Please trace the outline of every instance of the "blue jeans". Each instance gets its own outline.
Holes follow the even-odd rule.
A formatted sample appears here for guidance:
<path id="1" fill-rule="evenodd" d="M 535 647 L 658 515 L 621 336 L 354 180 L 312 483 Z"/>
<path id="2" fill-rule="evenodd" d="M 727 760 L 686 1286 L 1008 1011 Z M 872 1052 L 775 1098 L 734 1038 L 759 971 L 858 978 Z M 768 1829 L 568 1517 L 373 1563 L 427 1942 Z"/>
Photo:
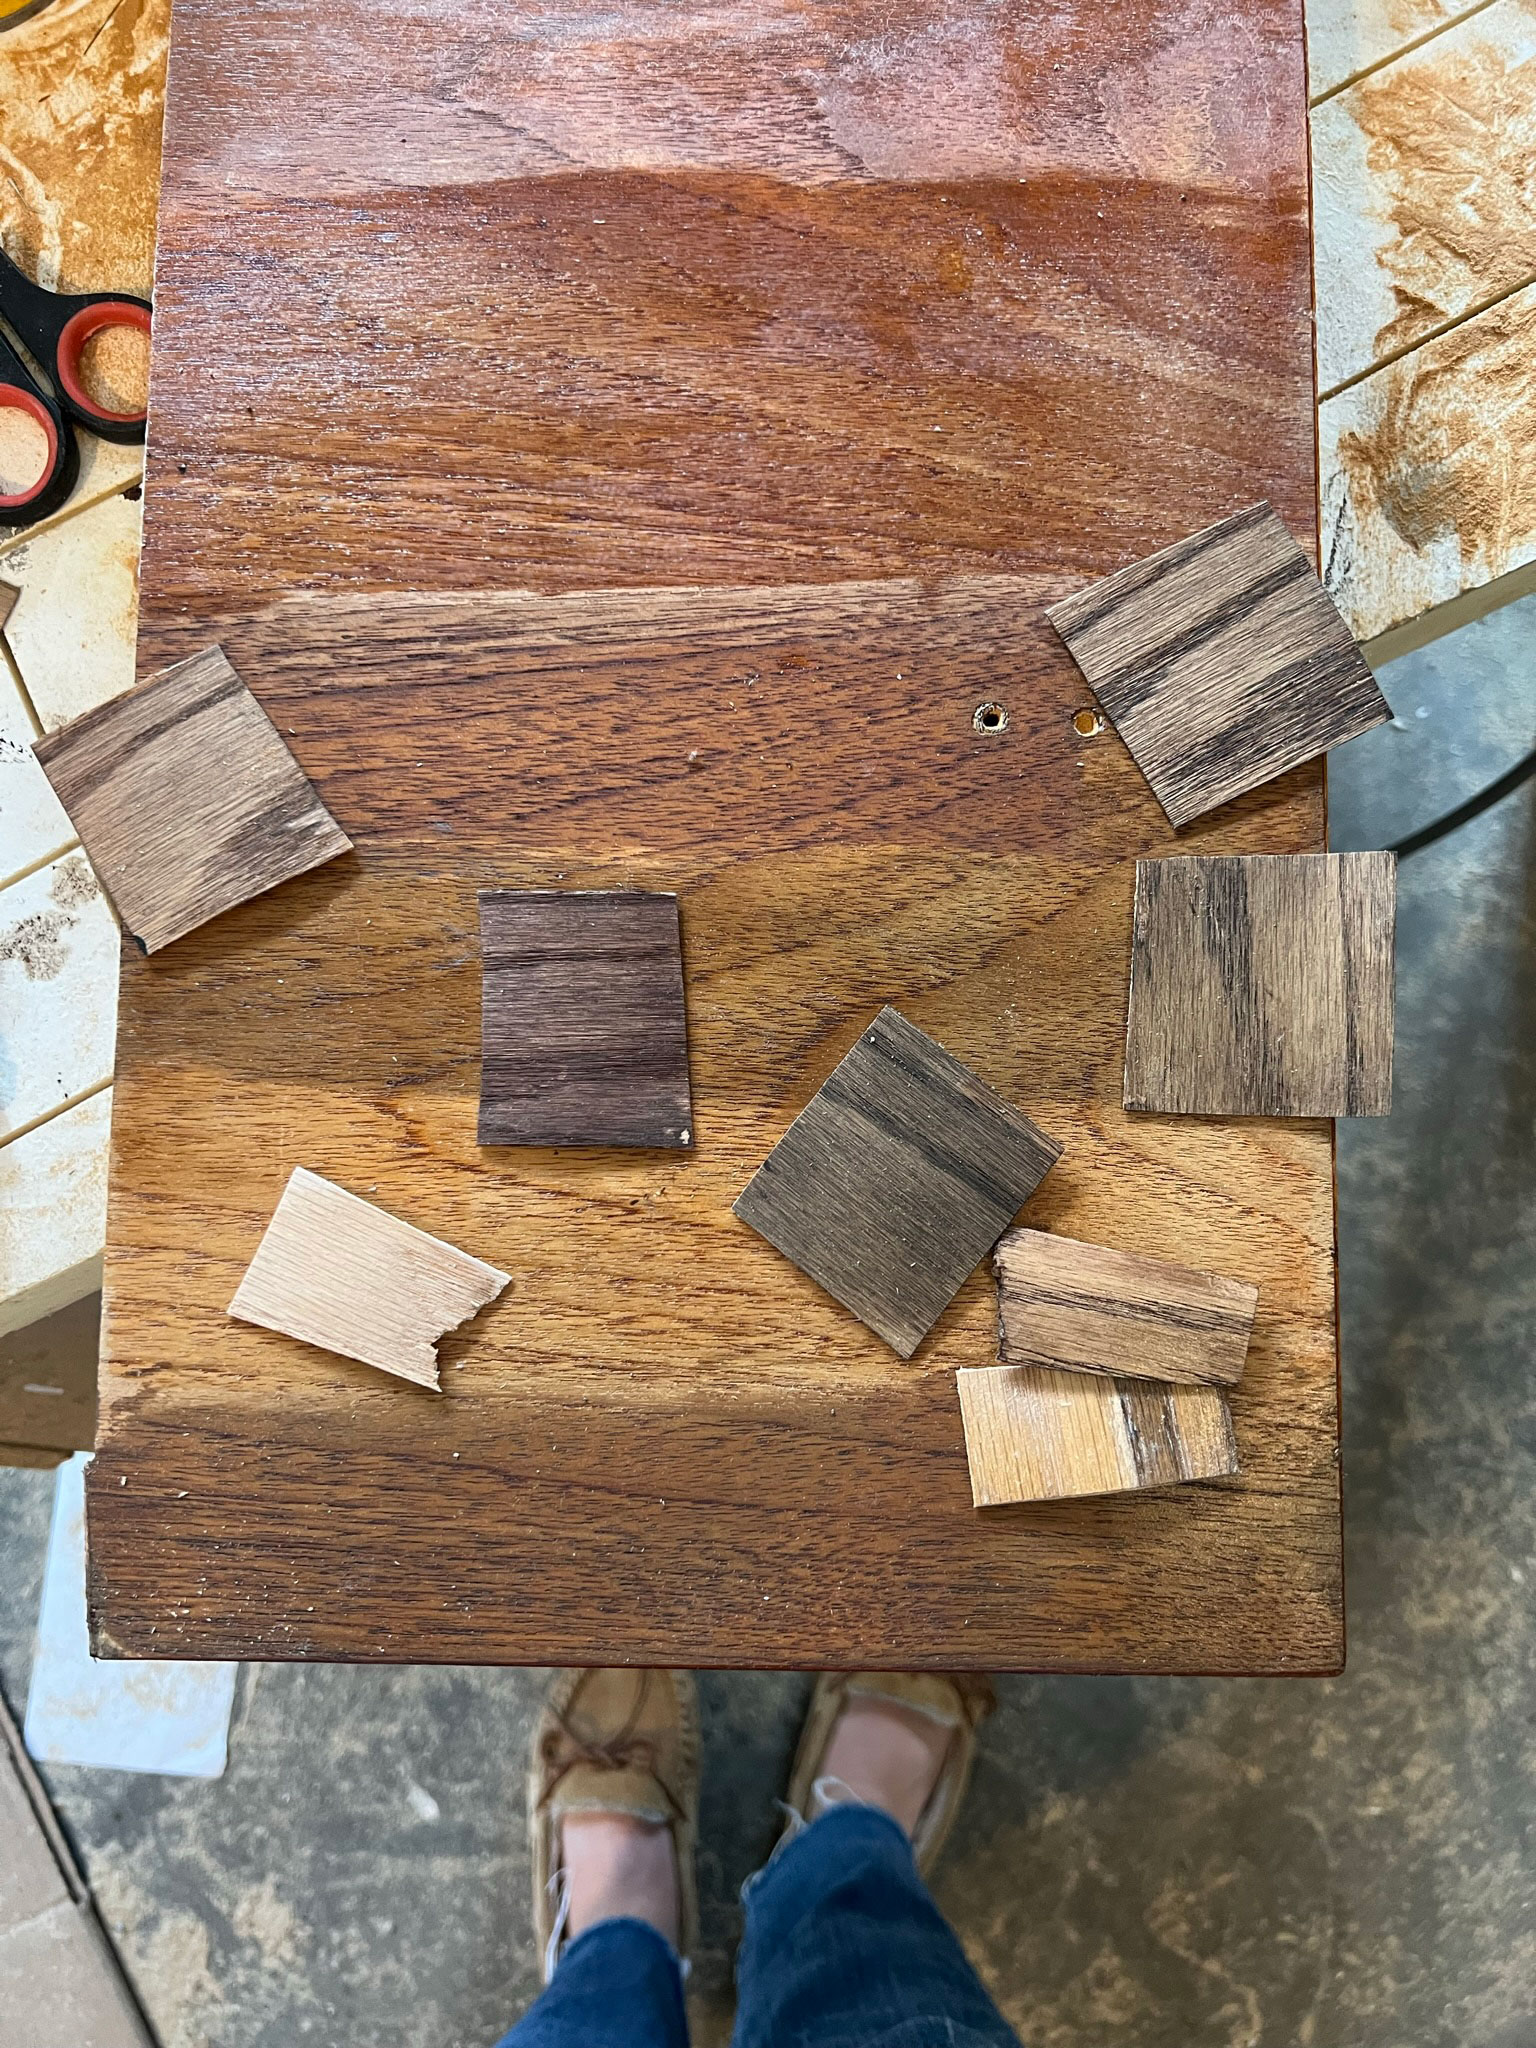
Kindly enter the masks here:
<path id="1" fill-rule="evenodd" d="M 1020 2045 L 984 1989 L 918 1873 L 907 1838 L 897 1823 L 875 1808 L 846 1804 L 833 1807 L 783 1847 L 743 1890 L 747 1921 L 738 1963 L 738 2007 L 732 2048 L 1010 2048 Z M 596 1924 L 565 1949 L 551 1984 L 499 2048 L 687 2048 L 688 2036 L 680 1966 L 668 1941 L 640 1920 L 616 1919 Z"/>

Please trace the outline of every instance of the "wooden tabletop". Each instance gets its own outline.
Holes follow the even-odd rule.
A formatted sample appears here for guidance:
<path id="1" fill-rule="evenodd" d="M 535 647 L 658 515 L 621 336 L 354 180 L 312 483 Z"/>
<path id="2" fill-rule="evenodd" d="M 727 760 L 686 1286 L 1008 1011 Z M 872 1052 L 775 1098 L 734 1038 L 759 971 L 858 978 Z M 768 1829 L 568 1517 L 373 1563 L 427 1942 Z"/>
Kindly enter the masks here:
<path id="1" fill-rule="evenodd" d="M 107 1266 L 102 1437 L 89 1488 L 97 1644 L 130 1655 L 1228 1671 L 1336 1669 L 1342 1653 L 1330 1126 L 1126 1115 L 1120 1097 L 1134 859 L 1149 852 L 1297 852 L 1324 844 L 1323 774 L 1302 769 L 1175 837 L 1115 736 L 1074 728 L 1088 695 L 1042 611 L 1084 582 L 1262 496 L 1316 547 L 1302 17 L 1296 0 L 1139 0 L 1034 13 L 980 5 L 526 13 L 386 11 L 366 0 L 177 0 L 161 222 L 140 673 L 220 637 L 358 850 L 124 971 Z M 1067 1148 L 1023 1220 L 1076 1237 L 1207 1265 L 1259 1286 L 1254 1348 L 1234 1406 L 1243 1477 L 1148 1497 L 979 1513 L 971 1508 L 954 1371 L 997 1355 L 990 1278 L 977 1272 L 910 1362 L 900 1360 L 730 1215 L 732 1199 L 884 1001 L 945 1043 Z M 682 909 L 696 1144 L 671 1153 L 477 1147 L 480 887 L 675 889 Z M 225 1309 L 293 1166 L 305 1165 L 514 1275 L 501 1300 L 445 1343 L 441 1397 L 227 1318 Z"/>

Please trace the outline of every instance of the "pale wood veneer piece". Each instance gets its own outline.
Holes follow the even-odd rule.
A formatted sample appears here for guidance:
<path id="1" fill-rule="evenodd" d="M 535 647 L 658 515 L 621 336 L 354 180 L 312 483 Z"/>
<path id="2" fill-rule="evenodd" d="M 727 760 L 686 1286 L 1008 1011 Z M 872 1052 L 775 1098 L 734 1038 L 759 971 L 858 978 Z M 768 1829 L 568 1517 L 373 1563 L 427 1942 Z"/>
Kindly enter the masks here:
<path id="1" fill-rule="evenodd" d="M 228 1311 L 233 1317 L 280 1332 L 434 1389 L 440 1386 L 435 1343 L 500 1294 L 511 1277 L 301 1167 L 295 1169 Z"/>
<path id="2" fill-rule="evenodd" d="M 1231 1385 L 1241 1379 L 1258 1299 L 1256 1287 L 1219 1275 L 1029 1229 L 1009 1232 L 995 1248 L 994 1265 L 998 1286 L 1000 1357 L 1004 1362 L 1171 1383 Z"/>
<path id="3" fill-rule="evenodd" d="M 734 1212 L 900 1353 L 908 1358 L 1059 1156 L 1061 1147 L 938 1043 L 887 1006 L 791 1125 L 734 1205 Z"/>
<path id="4" fill-rule="evenodd" d="M 974 1503 L 977 1508 L 1139 1490 L 1237 1474 L 1239 1465 L 1229 1409 L 1223 1395 L 1207 1387 L 1180 1387 L 1007 1365 L 958 1371 L 957 1378 Z"/>
<path id="5" fill-rule="evenodd" d="M 1352 637 L 1305 555 L 1269 503 L 1260 502 L 1050 607 L 1047 614 L 1174 825 L 1178 827 L 1391 717 L 1391 712 Z"/>
<path id="6" fill-rule="evenodd" d="M 156 951 L 220 914 L 348 850 L 351 846 L 272 723 L 218 646 L 211 646 L 35 742 L 35 752 L 129 932 L 147 953 Z"/>
<path id="7" fill-rule="evenodd" d="M 634 891 L 481 891 L 483 1065 L 478 1132 L 480 1144 L 685 1147 L 693 1142 L 679 912 L 675 895 Z"/>
<path id="8" fill-rule="evenodd" d="M 1128 1109 L 1207 1115 L 1321 1117 L 1388 1114 L 1391 1107 L 1394 1012 L 1395 858 L 1389 852 L 1182 858 L 1137 863 L 1124 1103 Z"/>

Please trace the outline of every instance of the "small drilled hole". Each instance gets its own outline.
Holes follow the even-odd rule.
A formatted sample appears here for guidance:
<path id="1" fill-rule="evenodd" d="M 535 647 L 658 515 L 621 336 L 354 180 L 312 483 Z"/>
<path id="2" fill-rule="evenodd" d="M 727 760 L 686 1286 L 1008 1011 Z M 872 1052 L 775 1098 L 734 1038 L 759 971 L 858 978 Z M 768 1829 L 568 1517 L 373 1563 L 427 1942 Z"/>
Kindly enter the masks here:
<path id="1" fill-rule="evenodd" d="M 1082 737 L 1094 736 L 1104 730 L 1104 720 L 1096 710 L 1085 708 L 1075 714 L 1072 721 L 1075 731 Z"/>
<path id="2" fill-rule="evenodd" d="M 993 734 L 1005 731 L 1009 724 L 1006 708 L 993 700 L 978 705 L 973 715 L 973 729 L 980 733 Z"/>

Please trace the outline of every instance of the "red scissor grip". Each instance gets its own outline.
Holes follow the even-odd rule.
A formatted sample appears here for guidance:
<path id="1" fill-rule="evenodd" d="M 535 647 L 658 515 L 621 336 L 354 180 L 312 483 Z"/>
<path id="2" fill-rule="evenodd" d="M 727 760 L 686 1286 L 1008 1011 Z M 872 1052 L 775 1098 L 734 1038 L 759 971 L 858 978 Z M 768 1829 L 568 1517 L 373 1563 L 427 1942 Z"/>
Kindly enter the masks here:
<path id="1" fill-rule="evenodd" d="M 0 408 L 20 411 L 30 417 L 42 428 L 48 442 L 48 457 L 42 476 L 18 492 L 0 495 L 0 510 L 20 509 L 29 506 L 49 489 L 58 471 L 61 450 L 59 431 L 49 411 L 37 396 L 15 385 L 0 383 Z"/>
<path id="2" fill-rule="evenodd" d="M 97 333 L 113 327 L 131 327 L 147 335 L 150 331 L 150 313 L 145 307 L 126 301 L 102 300 L 80 309 L 67 321 L 58 338 L 56 357 L 58 383 L 74 406 L 86 417 L 116 424 L 137 424 L 146 418 L 146 408 L 128 412 L 113 411 L 99 405 L 86 390 L 79 374 L 85 344 Z"/>

